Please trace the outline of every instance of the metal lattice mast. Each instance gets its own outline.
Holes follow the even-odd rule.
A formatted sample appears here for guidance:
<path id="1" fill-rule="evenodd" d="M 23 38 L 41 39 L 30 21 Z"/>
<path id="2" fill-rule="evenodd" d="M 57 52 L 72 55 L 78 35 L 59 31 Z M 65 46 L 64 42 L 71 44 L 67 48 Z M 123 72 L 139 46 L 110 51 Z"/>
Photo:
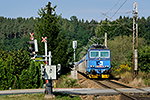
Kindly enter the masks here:
<path id="1" fill-rule="evenodd" d="M 138 16 L 137 7 L 137 3 L 134 3 L 133 6 L 133 74 L 134 76 L 134 71 L 137 76 L 138 64 Z"/>

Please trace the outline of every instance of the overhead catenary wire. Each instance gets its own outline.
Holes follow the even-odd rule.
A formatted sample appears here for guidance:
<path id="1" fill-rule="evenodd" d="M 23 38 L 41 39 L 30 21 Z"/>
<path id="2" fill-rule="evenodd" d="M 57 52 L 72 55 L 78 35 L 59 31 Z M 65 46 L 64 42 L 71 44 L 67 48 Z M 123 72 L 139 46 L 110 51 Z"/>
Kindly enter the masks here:
<path id="1" fill-rule="evenodd" d="M 119 24 L 89 24 L 92 26 L 117 26 L 121 24 Z"/>
<path id="2" fill-rule="evenodd" d="M 120 9 L 126 2 L 128 0 L 125 0 L 123 3 L 117 10 L 111 17 L 112 18 Z"/>
<path id="3" fill-rule="evenodd" d="M 131 31 L 133 31 L 133 30 L 124 25 L 116 20 L 112 19 L 114 18 L 108 16 L 104 13 L 99 12 L 101 13 L 101 14 L 105 16 L 114 21 L 121 25 L 127 29 Z"/>
<path id="4" fill-rule="evenodd" d="M 121 1 L 119 0 L 118 1 L 107 13 L 106 11 L 106 14 L 112 10 L 116 5 L 117 7 L 117 4 Z"/>
<path id="5" fill-rule="evenodd" d="M 105 14 L 109 14 L 107 13 L 110 12 L 116 5 L 117 7 L 117 4 L 121 1 L 119 0 L 118 1 L 110 10 L 105 13 Z M 104 19 L 103 17 L 102 19 Z"/>

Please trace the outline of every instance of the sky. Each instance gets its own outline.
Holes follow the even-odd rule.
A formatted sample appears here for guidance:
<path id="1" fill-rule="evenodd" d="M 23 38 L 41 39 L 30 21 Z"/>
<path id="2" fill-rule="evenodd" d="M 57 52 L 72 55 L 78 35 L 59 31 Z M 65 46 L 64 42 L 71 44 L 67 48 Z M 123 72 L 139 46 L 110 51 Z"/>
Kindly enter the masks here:
<path id="1" fill-rule="evenodd" d="M 146 17 L 150 16 L 150 0 L 0 0 L 0 16 L 6 17 L 8 18 L 12 18 L 23 17 L 21 18 L 39 17 L 37 11 L 38 13 L 38 9 L 44 8 L 48 3 L 49 2 L 51 2 L 53 8 L 56 4 L 57 5 L 56 12 L 57 15 L 62 15 L 62 18 L 65 18 L 70 19 L 71 16 L 75 16 L 79 19 L 82 19 L 91 21 L 92 19 L 95 20 L 100 21 L 106 18 L 108 18 L 100 13 L 106 13 L 107 15 L 108 16 L 115 20 L 116 19 L 120 17 L 118 16 L 127 16 L 131 17 L 133 16 L 132 12 L 133 8 L 133 3 L 135 2 L 137 3 L 139 18 L 143 17 L 148 18 Z"/>

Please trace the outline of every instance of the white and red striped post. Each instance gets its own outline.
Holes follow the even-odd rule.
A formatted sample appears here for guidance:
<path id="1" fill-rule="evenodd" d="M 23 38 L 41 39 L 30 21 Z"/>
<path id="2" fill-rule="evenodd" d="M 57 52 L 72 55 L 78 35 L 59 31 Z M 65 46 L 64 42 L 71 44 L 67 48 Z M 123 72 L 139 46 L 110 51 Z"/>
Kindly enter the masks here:
<path id="1" fill-rule="evenodd" d="M 40 42 L 45 42 L 45 68 L 47 65 L 47 37 L 44 38 L 42 37 L 43 40 Z M 46 80 L 46 83 L 48 83 L 48 80 Z"/>

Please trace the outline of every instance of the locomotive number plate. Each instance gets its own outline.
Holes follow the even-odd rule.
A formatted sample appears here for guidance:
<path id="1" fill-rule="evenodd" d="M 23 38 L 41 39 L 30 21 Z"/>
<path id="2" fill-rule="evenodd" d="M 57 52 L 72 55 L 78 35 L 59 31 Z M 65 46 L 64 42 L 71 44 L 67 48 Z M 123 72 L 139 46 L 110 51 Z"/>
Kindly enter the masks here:
<path id="1" fill-rule="evenodd" d="M 102 78 L 109 78 L 109 75 L 107 74 L 102 74 Z"/>
<path id="2" fill-rule="evenodd" d="M 102 66 L 95 66 L 98 68 L 104 67 Z"/>

